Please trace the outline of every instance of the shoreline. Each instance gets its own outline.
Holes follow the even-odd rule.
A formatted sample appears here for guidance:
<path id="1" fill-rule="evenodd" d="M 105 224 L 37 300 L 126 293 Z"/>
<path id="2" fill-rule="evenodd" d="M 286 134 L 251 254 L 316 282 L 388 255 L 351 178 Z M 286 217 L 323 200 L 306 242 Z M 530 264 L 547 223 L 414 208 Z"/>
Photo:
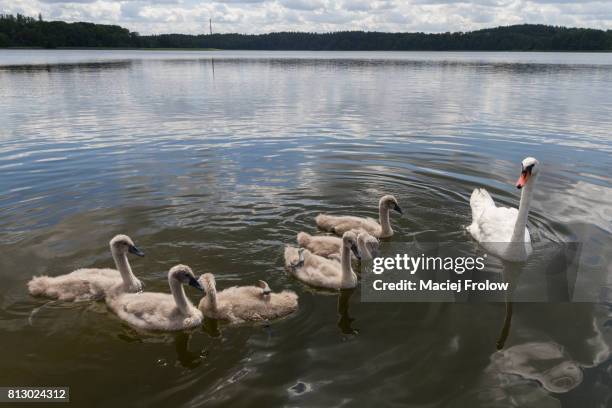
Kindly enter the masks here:
<path id="1" fill-rule="evenodd" d="M 241 51 L 264 52 L 313 52 L 330 53 L 335 52 L 368 53 L 379 53 L 383 52 L 396 53 L 481 53 L 538 53 L 589 54 L 612 54 L 612 50 L 321 50 L 299 49 L 231 49 L 209 48 L 141 48 L 119 47 L 57 47 L 53 48 L 39 47 L 0 47 L 0 50 L 46 50 L 50 51 L 75 50 L 92 51 L 90 50 L 129 51 L 214 51 Z"/>

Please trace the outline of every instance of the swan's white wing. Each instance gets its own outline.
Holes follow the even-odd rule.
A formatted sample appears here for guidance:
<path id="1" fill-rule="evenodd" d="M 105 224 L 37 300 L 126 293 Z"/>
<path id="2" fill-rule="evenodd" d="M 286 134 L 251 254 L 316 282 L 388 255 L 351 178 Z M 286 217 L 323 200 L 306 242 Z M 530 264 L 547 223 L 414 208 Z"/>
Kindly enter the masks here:
<path id="1" fill-rule="evenodd" d="M 486 210 L 495 208 L 495 204 L 489 193 L 484 189 L 480 189 L 476 188 L 473 192 L 470 198 L 470 205 L 472 213 L 472 223 L 467 227 L 467 231 L 473 236 L 473 238 L 480 242 L 482 241 L 481 223 L 481 219 Z"/>
<path id="2" fill-rule="evenodd" d="M 514 208 L 502 207 L 497 207 L 489 193 L 484 189 L 475 189 L 472 194 L 470 200 L 470 204 L 472 212 L 472 223 L 467 229 L 476 240 L 480 242 L 497 243 L 503 243 L 510 242 L 518 214 L 518 210 Z"/>
<path id="3" fill-rule="evenodd" d="M 507 260 L 516 261 L 524 260 L 527 255 L 531 252 L 531 241 L 529 231 L 525 229 L 524 242 L 521 246 L 511 245 L 511 243 L 518 216 L 517 208 L 497 207 L 486 190 L 482 189 L 475 189 L 471 197 L 470 202 L 473 220 L 471 225 L 467 227 L 468 232 L 489 252 L 502 258 Z"/>
<path id="4" fill-rule="evenodd" d="M 518 214 L 518 212 L 515 208 L 501 207 L 497 207 L 493 206 L 485 209 L 478 220 L 480 235 L 479 242 L 500 243 L 506 243 L 510 242 Z"/>
<path id="5" fill-rule="evenodd" d="M 474 189 L 470 199 L 470 204 L 472 212 L 472 220 L 476 221 L 480 218 L 484 211 L 488 208 L 495 208 L 495 204 L 492 198 L 488 192 L 484 189 Z"/>

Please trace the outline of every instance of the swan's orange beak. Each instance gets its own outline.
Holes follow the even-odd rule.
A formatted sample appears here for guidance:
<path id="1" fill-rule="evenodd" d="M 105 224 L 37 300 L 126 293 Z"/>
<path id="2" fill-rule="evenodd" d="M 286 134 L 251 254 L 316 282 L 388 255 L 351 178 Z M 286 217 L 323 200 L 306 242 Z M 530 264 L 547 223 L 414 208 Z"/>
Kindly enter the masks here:
<path id="1" fill-rule="evenodd" d="M 527 183 L 528 179 L 530 176 L 529 172 L 524 170 L 525 171 L 522 171 L 520 176 L 516 183 L 516 187 L 519 189 L 520 189 Z"/>

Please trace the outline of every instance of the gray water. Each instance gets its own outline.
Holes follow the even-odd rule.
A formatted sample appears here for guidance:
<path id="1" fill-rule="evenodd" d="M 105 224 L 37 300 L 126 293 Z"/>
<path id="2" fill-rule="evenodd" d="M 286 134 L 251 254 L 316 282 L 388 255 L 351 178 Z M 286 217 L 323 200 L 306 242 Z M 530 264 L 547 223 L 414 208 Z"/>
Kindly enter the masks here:
<path id="1" fill-rule="evenodd" d="M 73 406 L 193 407 L 198 406 L 465 406 L 604 407 L 612 404 L 611 291 L 602 286 L 602 300 L 594 303 L 517 304 L 505 348 L 496 352 L 496 340 L 504 320 L 505 304 L 361 303 L 360 288 L 340 294 L 313 290 L 288 277 L 283 269 L 282 249 L 300 230 L 315 232 L 313 217 L 321 211 L 375 216 L 379 196 L 394 193 L 405 211 L 404 218 L 394 216 L 395 240 L 468 240 L 463 228 L 470 222 L 469 196 L 474 187 L 485 187 L 501 205 L 517 206 L 519 197 L 514 185 L 523 157 L 532 155 L 543 163 L 528 224 L 534 241 L 582 242 L 582 267 L 612 274 L 612 95 L 612 54 L 500 53 L 197 52 L 0 50 L 0 348 L 3 352 L 0 385 L 70 385 Z M 146 253 L 146 258 L 131 260 L 134 271 L 150 291 L 167 291 L 166 271 L 177 262 L 189 264 L 196 273 L 214 272 L 220 288 L 266 279 L 274 289 L 290 288 L 301 296 L 298 313 L 268 326 L 229 326 L 209 321 L 199 330 L 175 334 L 140 333 L 123 324 L 100 303 L 67 304 L 29 297 L 24 284 L 35 274 L 59 275 L 80 267 L 112 266 L 107 242 L 116 233 L 128 233 Z"/>

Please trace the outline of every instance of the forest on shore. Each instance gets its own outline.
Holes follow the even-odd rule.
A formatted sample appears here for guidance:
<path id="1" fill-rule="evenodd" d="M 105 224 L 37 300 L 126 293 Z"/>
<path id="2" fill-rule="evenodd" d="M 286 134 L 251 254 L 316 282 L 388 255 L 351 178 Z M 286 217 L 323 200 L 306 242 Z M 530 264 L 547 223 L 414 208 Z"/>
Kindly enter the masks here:
<path id="1" fill-rule="evenodd" d="M 433 34 L 400 32 L 396 33 L 353 31 L 322 33 L 292 32 L 279 32 L 264 34 L 202 34 L 198 35 L 176 34 L 142 35 L 119 26 L 82 22 L 44 21 L 41 16 L 34 18 L 21 15 L 0 14 L 0 47 L 78 48 L 83 47 L 128 48 L 205 48 L 243 50 L 341 50 L 364 51 L 382 50 L 401 51 L 612 51 L 612 30 L 602 30 L 587 28 L 571 28 L 534 24 L 525 24 L 484 29 L 469 32 L 437 33 Z"/>

